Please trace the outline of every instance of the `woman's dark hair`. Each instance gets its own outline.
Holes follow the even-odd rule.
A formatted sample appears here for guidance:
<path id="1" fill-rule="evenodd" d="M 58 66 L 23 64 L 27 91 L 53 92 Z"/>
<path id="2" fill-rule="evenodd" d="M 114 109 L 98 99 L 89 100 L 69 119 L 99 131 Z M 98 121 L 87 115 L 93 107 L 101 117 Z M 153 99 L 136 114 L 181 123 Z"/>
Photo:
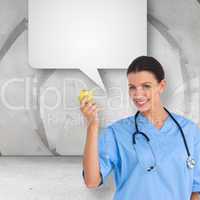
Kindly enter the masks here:
<path id="1" fill-rule="evenodd" d="M 154 75 L 158 82 L 165 78 L 165 74 L 162 66 L 155 58 L 148 56 L 140 56 L 133 60 L 131 64 L 129 66 L 127 70 L 127 77 L 129 73 L 134 73 L 142 71 L 148 71 L 152 73 Z"/>

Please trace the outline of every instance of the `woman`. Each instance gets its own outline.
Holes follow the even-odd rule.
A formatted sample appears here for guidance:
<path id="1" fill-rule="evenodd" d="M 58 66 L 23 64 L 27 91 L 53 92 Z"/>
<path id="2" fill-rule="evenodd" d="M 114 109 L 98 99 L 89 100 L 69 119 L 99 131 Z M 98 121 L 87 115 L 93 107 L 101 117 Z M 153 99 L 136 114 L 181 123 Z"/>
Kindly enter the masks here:
<path id="1" fill-rule="evenodd" d="M 166 87 L 166 83 L 163 69 L 160 63 L 152 57 L 142 56 L 135 59 L 130 65 L 127 71 L 129 90 L 129 95 L 137 108 L 138 112 L 132 116 L 121 119 L 113 123 L 100 131 L 100 135 L 98 135 L 99 129 L 98 108 L 95 103 L 91 103 L 85 97 L 81 102 L 81 110 L 88 122 L 87 137 L 84 151 L 83 164 L 83 175 L 85 183 L 88 188 L 94 188 L 99 186 L 104 183 L 113 169 L 116 189 L 114 196 L 114 200 L 188 200 L 199 200 L 200 184 L 200 130 L 196 124 L 190 120 L 180 115 L 168 111 L 163 105 L 160 98 Z"/>

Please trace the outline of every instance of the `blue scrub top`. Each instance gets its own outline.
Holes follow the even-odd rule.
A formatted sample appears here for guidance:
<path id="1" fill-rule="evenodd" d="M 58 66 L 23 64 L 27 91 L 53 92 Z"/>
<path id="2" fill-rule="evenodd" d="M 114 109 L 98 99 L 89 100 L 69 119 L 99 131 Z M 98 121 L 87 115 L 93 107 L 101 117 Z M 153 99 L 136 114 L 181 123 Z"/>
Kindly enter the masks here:
<path id="1" fill-rule="evenodd" d="M 143 114 L 139 113 L 137 119 L 138 129 L 146 134 L 150 139 L 150 147 L 143 137 L 138 136 L 135 148 L 133 147 L 132 138 L 133 133 L 135 132 L 134 115 L 119 120 L 100 130 L 98 144 L 99 156 L 100 172 L 102 180 L 99 186 L 106 182 L 109 175 L 113 172 L 116 192 L 114 194 L 113 200 L 167 200 L 189 200 L 192 192 L 200 192 L 200 130 L 196 123 L 178 114 L 171 112 L 182 128 L 191 154 L 197 163 L 193 169 L 188 169 L 186 164 L 187 154 L 181 134 L 177 126 L 169 115 L 161 129 L 156 128 Z M 156 167 L 150 172 L 145 169 L 155 163 L 156 161 Z"/>

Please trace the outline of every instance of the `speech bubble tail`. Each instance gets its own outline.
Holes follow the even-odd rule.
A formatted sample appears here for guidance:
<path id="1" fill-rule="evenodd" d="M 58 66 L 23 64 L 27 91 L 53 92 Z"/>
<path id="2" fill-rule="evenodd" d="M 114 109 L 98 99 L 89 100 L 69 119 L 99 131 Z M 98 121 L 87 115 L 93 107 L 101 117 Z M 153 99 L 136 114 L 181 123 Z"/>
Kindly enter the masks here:
<path id="1" fill-rule="evenodd" d="M 97 69 L 85 68 L 81 67 L 80 70 L 85 74 L 93 81 L 105 92 L 106 92 L 106 89 L 101 77 Z"/>

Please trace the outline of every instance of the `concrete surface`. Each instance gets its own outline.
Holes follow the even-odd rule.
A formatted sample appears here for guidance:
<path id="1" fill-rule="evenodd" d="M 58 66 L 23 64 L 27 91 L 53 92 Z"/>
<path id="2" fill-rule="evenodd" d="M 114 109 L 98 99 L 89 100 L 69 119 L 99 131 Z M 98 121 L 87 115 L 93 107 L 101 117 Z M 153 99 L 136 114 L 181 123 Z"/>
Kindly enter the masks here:
<path id="1" fill-rule="evenodd" d="M 97 189 L 89 189 L 86 187 L 82 178 L 82 172 L 81 157 L 56 157 L 51 156 L 47 157 L 0 157 L 0 199 L 3 200 L 86 200 L 90 199 L 95 200 L 99 200 L 101 199 L 108 200 L 112 199 L 112 195 L 114 188 L 112 180 L 113 179 L 109 179 L 107 183 Z"/>

